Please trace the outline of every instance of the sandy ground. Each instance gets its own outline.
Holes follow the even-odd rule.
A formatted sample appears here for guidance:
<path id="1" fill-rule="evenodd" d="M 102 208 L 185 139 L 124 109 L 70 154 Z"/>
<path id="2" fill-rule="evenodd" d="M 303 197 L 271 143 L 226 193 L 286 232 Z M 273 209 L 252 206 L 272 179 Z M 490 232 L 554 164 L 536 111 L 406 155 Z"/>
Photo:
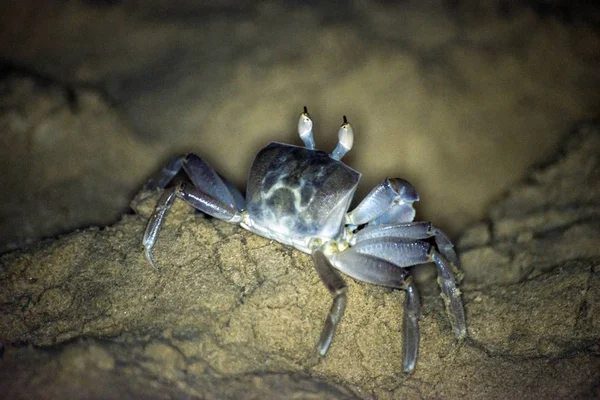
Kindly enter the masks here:
<path id="1" fill-rule="evenodd" d="M 593 28 L 594 8 L 572 7 L 562 11 L 560 2 L 548 2 L 546 7 L 495 2 L 405 2 L 400 5 L 374 1 L 356 1 L 334 6 L 268 2 L 262 4 L 218 2 L 202 7 L 190 1 L 57 2 L 48 0 L 7 4 L 0 16 L 0 58 L 61 84 L 76 103 L 78 91 L 90 89 L 101 92 L 134 132 L 127 147 L 106 127 L 94 127 L 102 144 L 97 152 L 116 153 L 125 163 L 116 173 L 105 156 L 97 155 L 116 181 L 129 180 L 110 205 L 103 202 L 101 216 L 88 206 L 89 216 L 68 222 L 63 228 L 42 232 L 42 236 L 115 219 L 127 206 L 127 201 L 146 178 L 172 155 L 194 151 L 207 158 L 217 170 L 243 190 L 253 155 L 270 140 L 300 144 L 295 129 L 298 114 L 305 104 L 315 119 L 317 147 L 333 150 L 342 115 L 347 115 L 356 131 L 355 147 L 344 161 L 363 173 L 358 198 L 388 175 L 409 179 L 420 192 L 419 218 L 433 220 L 453 235 L 481 216 L 487 205 L 520 178 L 528 166 L 545 159 L 555 149 L 558 138 L 576 121 L 597 115 L 599 107 L 600 35 Z M 1 182 L 2 203 L 19 200 L 39 178 L 28 173 L 24 165 L 39 164 L 42 169 L 65 168 L 51 160 L 40 159 L 30 147 L 18 155 L 22 163 L 5 164 L 3 173 L 13 178 Z M 29 139 L 36 148 L 38 139 L 53 144 L 52 150 L 64 158 L 77 158 L 77 153 L 52 136 L 64 134 L 55 130 Z M 3 210 L 2 222 L 13 234 L 30 221 L 10 217 L 19 213 L 18 207 Z M 77 184 L 53 201 L 68 209 L 79 208 Z M 4 149 L 9 151 L 22 132 L 8 138 L 4 132 Z M 3 240 L 15 243 L 35 236 L 30 229 L 29 235 L 14 235 Z M 107 181 L 96 184 L 99 193 L 112 184 L 106 172 Z"/>

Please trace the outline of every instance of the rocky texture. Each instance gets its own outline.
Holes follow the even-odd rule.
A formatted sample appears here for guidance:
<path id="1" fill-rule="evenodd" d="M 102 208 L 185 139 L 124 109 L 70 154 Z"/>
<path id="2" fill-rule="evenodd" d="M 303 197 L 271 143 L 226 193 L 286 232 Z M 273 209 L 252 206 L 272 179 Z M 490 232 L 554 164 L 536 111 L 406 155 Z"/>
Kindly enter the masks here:
<path id="1" fill-rule="evenodd" d="M 300 375 L 268 373 L 240 375 L 225 377 L 200 372 L 197 366 L 186 371 L 188 360 L 172 345 L 158 341 L 150 343 L 123 341 L 119 343 L 110 343 L 85 340 L 61 347 L 61 352 L 21 348 L 4 355 L 0 375 L 3 383 L 11 381 L 11 385 L 1 384 L 5 398 L 68 399 L 184 399 L 193 398 L 216 399 L 352 399 L 356 397 L 353 393 L 337 385 Z"/>
<path id="2" fill-rule="evenodd" d="M 226 224 L 195 213 L 178 201 L 165 224 L 154 253 L 161 273 L 154 271 L 143 258 L 139 240 L 158 193 L 142 192 L 132 204 L 137 213 L 124 216 L 118 224 L 102 229 L 89 229 L 2 256 L 0 282 L 0 339 L 5 347 L 0 366 L 0 390 L 16 398 L 66 396 L 86 398 L 165 397 L 238 398 L 242 393 L 250 398 L 272 397 L 327 398 L 596 398 L 600 395 L 600 225 L 600 131 L 597 125 L 584 125 L 569 135 L 559 156 L 533 173 L 491 209 L 489 220 L 466 232 L 459 241 L 466 279 L 462 287 L 470 335 L 464 343 L 455 344 L 439 296 L 427 296 L 423 299 L 422 340 L 416 373 L 405 377 L 401 372 L 401 329 L 403 293 L 349 280 L 349 307 L 327 358 L 319 359 L 314 348 L 331 298 L 312 268 L 310 257 Z"/>
<path id="3" fill-rule="evenodd" d="M 70 88 L 33 76 L 12 71 L 7 73 L 0 82 L 0 197 L 0 253 L 51 236 L 96 224 L 101 225 L 117 220 L 127 209 L 129 201 L 146 178 L 158 153 L 155 147 L 145 144 L 133 135 L 116 112 L 98 92 L 79 88 Z"/>

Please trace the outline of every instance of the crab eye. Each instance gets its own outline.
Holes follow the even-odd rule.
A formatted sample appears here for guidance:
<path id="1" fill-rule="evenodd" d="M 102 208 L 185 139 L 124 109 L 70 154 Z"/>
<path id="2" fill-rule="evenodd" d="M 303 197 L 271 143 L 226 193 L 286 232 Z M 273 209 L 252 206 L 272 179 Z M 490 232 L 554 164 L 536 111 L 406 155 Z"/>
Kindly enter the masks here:
<path id="1" fill-rule="evenodd" d="M 307 113 L 302 113 L 300 116 L 298 124 L 298 130 L 299 134 L 301 137 L 305 137 L 311 133 L 313 124 Z"/>
<path id="2" fill-rule="evenodd" d="M 338 135 L 339 143 L 349 151 L 352 148 L 354 136 L 352 127 L 349 123 L 345 122 L 340 128 L 338 132 Z"/>
<path id="3" fill-rule="evenodd" d="M 315 145 L 313 135 L 313 123 L 307 111 L 306 107 L 304 107 L 304 112 L 300 114 L 298 125 L 298 132 L 300 137 L 304 142 L 306 147 L 310 149 L 314 149 Z"/>
<path id="4" fill-rule="evenodd" d="M 354 137 L 353 130 L 349 122 L 348 123 L 345 115 L 344 118 L 344 122 L 340 128 L 338 132 L 338 144 L 337 146 L 331 155 L 332 158 L 339 160 L 351 149 L 353 145 L 353 141 Z"/>

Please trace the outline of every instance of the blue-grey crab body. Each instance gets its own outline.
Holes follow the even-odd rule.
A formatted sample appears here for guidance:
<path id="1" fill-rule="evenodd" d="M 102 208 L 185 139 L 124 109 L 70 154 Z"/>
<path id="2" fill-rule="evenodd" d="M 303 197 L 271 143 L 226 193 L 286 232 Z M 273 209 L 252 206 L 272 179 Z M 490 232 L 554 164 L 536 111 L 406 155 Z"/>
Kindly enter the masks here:
<path id="1" fill-rule="evenodd" d="M 360 174 L 340 161 L 331 158 L 328 153 L 280 143 L 271 143 L 257 154 L 251 169 L 246 196 L 246 205 L 247 217 L 242 225 L 261 235 L 295 247 L 303 252 L 311 253 L 310 242 L 314 239 L 325 241 L 338 238 L 344 227 L 345 216 L 359 181 Z"/>
<path id="2" fill-rule="evenodd" d="M 327 352 L 345 309 L 347 287 L 338 271 L 360 281 L 406 291 L 404 316 L 403 365 L 405 373 L 415 369 L 418 354 L 420 302 L 416 287 L 410 278 L 407 267 L 432 261 L 436 264 L 441 292 L 456 338 L 463 339 L 466 335 L 466 324 L 460 293 L 454 275 L 461 276 L 459 260 L 447 235 L 427 221 L 413 221 L 415 214 L 413 203 L 420 198 L 409 182 L 396 178 L 387 178 L 373 189 L 352 211 L 348 210 L 361 175 L 340 161 L 353 144 L 353 131 L 346 118 L 338 133 L 339 143 L 331 154 L 315 149 L 311 120 L 305 108 L 299 119 L 298 132 L 306 147 L 272 142 L 258 153 L 252 166 L 245 198 L 233 185 L 214 171 L 204 160 L 193 154 L 177 157 L 146 185 L 148 189 L 165 188 L 180 170 L 184 170 L 192 183 L 183 182 L 164 191 L 148 223 L 143 240 L 146 258 L 154 266 L 152 251 L 167 212 L 176 198 L 180 198 L 195 208 L 216 218 L 239 225 L 247 230 L 296 248 L 312 255 L 316 271 L 334 298 L 318 343 L 318 351 L 323 357 Z"/>

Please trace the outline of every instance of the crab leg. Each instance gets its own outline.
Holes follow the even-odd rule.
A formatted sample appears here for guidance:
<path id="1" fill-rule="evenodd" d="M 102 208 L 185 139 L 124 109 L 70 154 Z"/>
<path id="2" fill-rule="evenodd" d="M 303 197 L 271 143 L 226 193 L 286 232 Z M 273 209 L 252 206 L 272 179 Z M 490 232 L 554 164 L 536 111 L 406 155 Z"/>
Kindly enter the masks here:
<path id="1" fill-rule="evenodd" d="M 412 203 L 419 200 L 418 194 L 409 182 L 398 178 L 387 179 L 374 188 L 361 202 L 353 211 L 347 214 L 346 220 L 346 224 L 358 226 L 366 223 L 373 222 L 380 223 L 377 219 L 384 216 L 391 217 L 386 213 L 392 213 L 394 222 L 410 222 L 414 217 L 414 210 Z"/>
<path id="2" fill-rule="evenodd" d="M 403 324 L 403 367 L 405 373 L 411 372 L 415 367 L 418 355 L 418 350 L 420 338 L 418 323 L 421 311 L 421 306 L 419 296 L 416 287 L 410 278 L 405 281 L 403 286 L 407 294 L 405 305 Z"/>
<path id="3" fill-rule="evenodd" d="M 329 258 L 331 262 L 336 269 L 353 278 L 367 283 L 385 286 L 395 288 L 401 288 L 405 279 L 409 275 L 407 271 L 390 262 L 372 255 L 364 254 L 356 252 L 353 248 L 349 248 L 342 252 L 330 254 Z"/>
<path id="4" fill-rule="evenodd" d="M 390 237 L 402 239 L 425 239 L 433 237 L 437 247 L 440 252 L 453 266 L 454 273 L 458 275 L 462 275 L 460 268 L 460 262 L 453 248 L 454 246 L 446 234 L 440 229 L 434 226 L 429 222 L 425 221 L 419 222 L 412 222 L 401 224 L 381 226 L 374 225 L 368 226 L 363 229 L 356 234 L 353 240 L 352 244 L 374 238 Z"/>
<path id="5" fill-rule="evenodd" d="M 408 239 L 423 239 L 431 237 L 431 229 L 432 227 L 430 222 L 422 221 L 417 222 L 412 222 L 400 224 L 382 226 L 370 225 L 359 231 L 354 237 L 354 242 L 359 242 L 365 240 L 374 238 L 389 237 Z"/>
<path id="6" fill-rule="evenodd" d="M 207 214 L 219 219 L 232 223 L 239 223 L 242 219 L 242 214 L 234 208 L 216 199 L 190 184 L 186 182 L 182 182 L 178 186 L 167 189 L 160 198 L 149 221 L 144 235 L 143 242 L 145 249 L 145 254 L 149 262 L 156 268 L 153 259 L 151 252 L 165 217 L 175 198 L 179 197 L 195 208 Z"/>
<path id="7" fill-rule="evenodd" d="M 201 158 L 194 154 L 189 154 L 184 161 L 182 166 L 185 171 L 194 185 L 205 193 L 233 208 L 242 209 L 244 204 L 243 198 L 237 189 L 227 181 L 216 173 L 212 167 Z M 238 204 L 239 199 L 241 199 L 242 204 Z"/>
<path id="8" fill-rule="evenodd" d="M 358 280 L 368 283 L 385 286 L 397 289 L 404 289 L 407 294 L 403 322 L 403 366 L 404 372 L 410 372 L 415 368 L 420 340 L 418 322 L 421 310 L 420 302 L 416 287 L 408 277 L 407 271 L 388 261 L 370 255 L 357 252 L 352 247 L 342 252 L 329 255 L 330 260 L 336 269 Z"/>
<path id="9" fill-rule="evenodd" d="M 438 271 L 438 283 L 441 289 L 442 295 L 449 318 L 456 337 L 459 339 L 463 339 L 466 335 L 466 325 L 463 305 L 460 296 L 461 292 L 457 287 L 456 282 L 451 271 L 451 268 L 448 263 L 435 249 L 430 256 L 435 263 Z"/>
<path id="10" fill-rule="evenodd" d="M 407 267 L 432 261 L 430 257 L 431 248 L 431 244 L 425 241 L 402 241 L 392 237 L 385 237 L 381 238 L 375 238 L 361 241 L 351 248 L 355 252 L 366 254 L 386 260 L 400 267 Z"/>
<path id="11" fill-rule="evenodd" d="M 186 156 L 178 156 L 168 162 L 161 170 L 148 181 L 144 187 L 145 190 L 154 190 L 158 188 L 164 189 L 179 172 L 181 170 L 182 164 Z"/>
<path id="12" fill-rule="evenodd" d="M 238 210 L 243 210 L 245 201 L 243 197 L 239 191 L 229 182 L 215 172 L 213 168 L 200 157 L 194 154 L 189 154 L 185 156 L 179 156 L 170 161 L 163 169 L 146 184 L 145 189 L 152 190 L 158 188 L 165 188 L 178 173 L 183 169 L 186 173 L 194 185 L 210 196 Z"/>
<path id="13" fill-rule="evenodd" d="M 462 340 L 466 335 L 466 327 L 463 304 L 460 297 L 461 293 L 457 286 L 450 263 L 434 248 L 428 242 L 423 241 L 403 242 L 395 238 L 386 237 L 369 239 L 359 242 L 355 245 L 341 254 L 351 251 L 384 259 L 400 267 L 404 267 L 431 262 L 436 263 L 438 274 L 438 282 L 448 315 L 453 329 L 457 338 Z"/>
<path id="14" fill-rule="evenodd" d="M 320 338 L 318 346 L 319 353 L 322 357 L 326 354 L 331 344 L 336 328 L 340 321 L 344 313 L 347 300 L 346 294 L 347 290 L 346 284 L 341 277 L 332 266 L 325 255 L 322 250 L 316 250 L 313 254 L 313 258 L 316 270 L 326 287 L 334 297 L 333 302 L 325 322 Z"/>

